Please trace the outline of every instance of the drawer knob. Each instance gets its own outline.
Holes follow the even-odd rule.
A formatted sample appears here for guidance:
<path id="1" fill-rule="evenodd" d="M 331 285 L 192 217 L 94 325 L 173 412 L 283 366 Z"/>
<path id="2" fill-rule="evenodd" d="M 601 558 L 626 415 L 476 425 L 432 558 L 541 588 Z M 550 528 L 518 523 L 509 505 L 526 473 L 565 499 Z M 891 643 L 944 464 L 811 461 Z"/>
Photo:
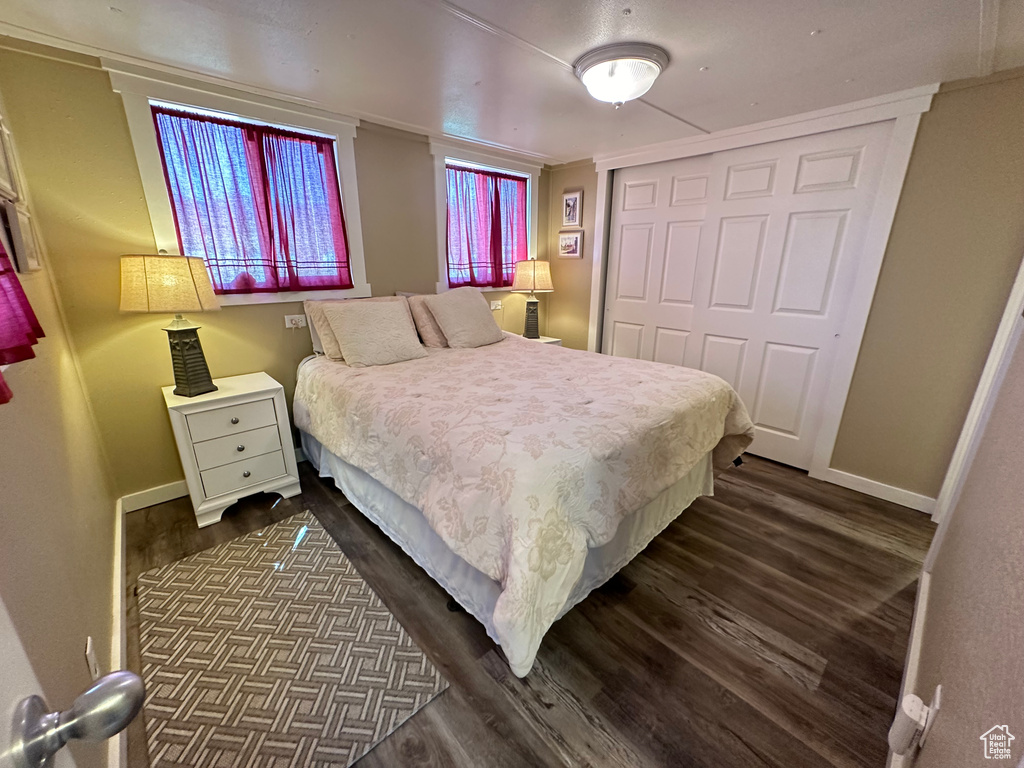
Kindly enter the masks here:
<path id="1" fill-rule="evenodd" d="M 243 472 L 243 477 L 247 478 L 250 477 L 251 473 L 251 472 L 247 470 Z"/>
<path id="2" fill-rule="evenodd" d="M 231 424 L 236 426 L 239 422 L 239 418 L 238 417 L 235 417 L 231 418 Z"/>
<path id="3" fill-rule="evenodd" d="M 245 450 L 245 446 L 240 444 L 241 445 L 238 445 L 236 449 L 238 452 L 242 452 Z"/>

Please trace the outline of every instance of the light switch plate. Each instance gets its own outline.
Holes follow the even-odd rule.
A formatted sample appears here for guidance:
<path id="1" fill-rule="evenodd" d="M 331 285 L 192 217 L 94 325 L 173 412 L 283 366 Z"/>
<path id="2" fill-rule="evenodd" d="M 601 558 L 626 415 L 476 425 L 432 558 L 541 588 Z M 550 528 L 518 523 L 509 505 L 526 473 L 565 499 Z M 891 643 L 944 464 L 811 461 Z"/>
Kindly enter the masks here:
<path id="1" fill-rule="evenodd" d="M 501 300 L 491 300 L 490 303 L 490 307 L 492 311 L 499 310 L 503 308 Z"/>
<path id="2" fill-rule="evenodd" d="M 96 657 L 93 638 L 89 635 L 87 638 L 85 653 L 87 664 L 92 680 L 97 680 L 100 676 L 100 668 Z"/>
<path id="3" fill-rule="evenodd" d="M 303 328 L 307 327 L 307 322 L 306 317 L 303 313 L 298 315 L 284 315 L 285 327 L 290 329 Z"/>

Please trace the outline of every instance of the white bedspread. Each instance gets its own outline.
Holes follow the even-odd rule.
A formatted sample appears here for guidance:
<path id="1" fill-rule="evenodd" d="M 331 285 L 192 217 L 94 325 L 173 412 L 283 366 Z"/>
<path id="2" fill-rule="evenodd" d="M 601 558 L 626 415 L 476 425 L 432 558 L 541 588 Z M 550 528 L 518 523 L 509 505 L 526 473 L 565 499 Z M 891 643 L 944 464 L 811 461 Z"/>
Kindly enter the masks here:
<path id="1" fill-rule="evenodd" d="M 296 424 L 345 461 L 361 469 L 423 512 L 433 529 L 457 555 L 501 584 L 502 592 L 495 607 L 494 626 L 513 672 L 522 677 L 530 670 L 542 637 L 559 613 L 580 574 L 588 549 L 610 541 L 621 519 L 639 509 L 686 474 L 709 451 L 720 468 L 740 454 L 753 439 L 753 425 L 735 391 L 720 378 L 691 369 L 564 349 L 508 335 L 502 342 L 473 350 L 429 349 L 429 357 L 386 366 L 355 369 L 322 357 L 307 361 L 299 370 L 294 409 Z"/>

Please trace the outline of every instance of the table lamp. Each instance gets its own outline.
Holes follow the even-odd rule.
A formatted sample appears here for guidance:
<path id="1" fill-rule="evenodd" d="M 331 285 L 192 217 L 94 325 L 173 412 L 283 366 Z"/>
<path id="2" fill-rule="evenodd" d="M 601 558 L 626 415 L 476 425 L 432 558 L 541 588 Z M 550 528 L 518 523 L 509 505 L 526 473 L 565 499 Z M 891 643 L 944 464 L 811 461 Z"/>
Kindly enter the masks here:
<path id="1" fill-rule="evenodd" d="M 549 262 L 533 259 L 516 262 L 512 292 L 530 293 L 527 297 L 525 327 L 523 337 L 531 339 L 540 339 L 539 329 L 538 312 L 539 301 L 534 294 L 540 292 L 553 292 L 553 287 Z"/>
<path id="2" fill-rule="evenodd" d="M 158 313 L 175 313 L 175 319 L 164 329 L 168 334 L 175 380 L 174 395 L 192 397 L 217 390 L 212 381 L 197 333 L 199 326 L 182 317 L 183 312 L 220 310 L 220 305 L 202 258 L 164 255 L 126 255 L 121 257 L 121 290 L 120 311 L 125 312 Z"/>

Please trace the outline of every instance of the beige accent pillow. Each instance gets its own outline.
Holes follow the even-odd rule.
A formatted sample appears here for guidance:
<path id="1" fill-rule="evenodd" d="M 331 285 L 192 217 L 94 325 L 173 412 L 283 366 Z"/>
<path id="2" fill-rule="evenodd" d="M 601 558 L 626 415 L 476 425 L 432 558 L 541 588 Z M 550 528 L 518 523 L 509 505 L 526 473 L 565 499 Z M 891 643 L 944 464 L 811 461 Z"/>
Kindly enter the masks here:
<path id="1" fill-rule="evenodd" d="M 339 345 L 345 361 L 351 367 L 364 367 L 390 364 L 424 357 L 428 355 L 419 341 L 407 300 L 403 297 L 390 297 L 395 301 L 349 300 L 325 306 L 323 311 Z"/>
<path id="2" fill-rule="evenodd" d="M 473 348 L 493 344 L 503 339 L 503 334 L 494 319 L 486 299 L 478 289 L 471 287 L 463 287 L 450 290 L 441 294 L 424 296 L 426 304 L 447 340 L 448 345 L 453 348 Z"/>
<path id="3" fill-rule="evenodd" d="M 401 297 L 393 296 L 357 299 L 329 299 L 304 301 L 304 310 L 315 330 L 320 343 L 320 349 L 317 349 L 316 339 L 314 339 L 314 352 L 322 352 L 331 360 L 340 361 L 344 360 L 341 348 L 324 312 L 326 307 L 346 302 L 358 301 L 363 302 L 390 302 L 401 301 Z"/>
<path id="4" fill-rule="evenodd" d="M 427 347 L 438 348 L 449 347 L 445 336 L 426 303 L 426 295 L 413 295 L 408 297 L 409 304 L 416 327 L 423 342 Z"/>

